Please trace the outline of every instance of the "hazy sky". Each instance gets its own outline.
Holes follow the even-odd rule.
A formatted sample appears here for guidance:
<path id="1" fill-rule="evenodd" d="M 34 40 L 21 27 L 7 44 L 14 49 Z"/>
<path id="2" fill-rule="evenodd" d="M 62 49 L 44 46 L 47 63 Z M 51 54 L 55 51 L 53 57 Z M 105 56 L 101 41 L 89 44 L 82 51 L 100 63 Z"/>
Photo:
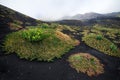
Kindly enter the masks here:
<path id="1" fill-rule="evenodd" d="M 81 14 L 85 13 L 90 12 L 105 13 L 116 12 L 120 11 L 120 0 L 0 0 L 0 4 L 4 5 L 15 10 L 32 17 L 37 19 L 44 20 L 56 20 L 64 16 L 69 16 L 77 14 Z"/>

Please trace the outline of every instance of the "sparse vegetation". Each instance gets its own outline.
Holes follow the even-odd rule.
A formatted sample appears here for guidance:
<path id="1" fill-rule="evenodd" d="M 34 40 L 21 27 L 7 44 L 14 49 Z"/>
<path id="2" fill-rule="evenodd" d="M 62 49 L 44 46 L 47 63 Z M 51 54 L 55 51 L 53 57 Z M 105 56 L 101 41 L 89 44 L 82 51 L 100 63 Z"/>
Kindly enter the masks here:
<path id="1" fill-rule="evenodd" d="M 66 53 L 65 52 L 69 51 L 74 46 L 78 43 L 77 41 L 72 39 L 68 36 L 65 34 L 64 34 L 61 32 L 49 29 L 33 28 L 35 29 L 20 30 L 22 31 L 15 32 L 8 35 L 7 36 L 4 43 L 4 47 L 3 47 L 6 52 L 9 53 L 14 53 L 14 52 L 19 56 L 21 57 L 19 58 L 23 58 L 27 59 L 32 60 L 36 59 L 40 61 L 51 61 L 55 58 L 61 58 L 62 55 Z M 49 37 L 48 35 L 49 33 Z M 69 40 L 69 44 L 68 42 Z"/>
<path id="2" fill-rule="evenodd" d="M 89 34 L 90 31 L 88 30 L 83 30 L 82 34 L 85 36 Z"/>
<path id="3" fill-rule="evenodd" d="M 24 23 L 18 20 L 14 20 L 13 22 L 8 23 L 10 27 L 11 30 L 18 30 L 22 28 L 22 24 Z"/>
<path id="4" fill-rule="evenodd" d="M 101 64 L 99 60 L 93 56 L 87 53 L 79 53 L 71 55 L 68 59 L 69 62 L 71 67 L 75 69 L 78 73 L 83 72 L 81 73 L 85 73 L 89 76 L 95 76 L 103 73 L 104 71 L 103 64 Z"/>
<path id="5" fill-rule="evenodd" d="M 115 43 L 120 41 L 120 34 L 119 36 L 120 29 L 113 28 L 101 27 L 100 25 L 97 25 L 93 26 L 93 29 L 91 31 L 96 34 L 105 36 L 110 39 L 113 40 L 111 41 Z M 116 40 L 116 38 L 117 38 L 117 39 Z"/>
<path id="6" fill-rule="evenodd" d="M 18 20 L 15 20 L 12 22 L 18 25 L 22 25 L 24 23 Z"/>
<path id="7" fill-rule="evenodd" d="M 22 26 L 18 24 L 14 23 L 9 23 L 10 29 L 13 30 L 18 30 L 22 28 Z"/>

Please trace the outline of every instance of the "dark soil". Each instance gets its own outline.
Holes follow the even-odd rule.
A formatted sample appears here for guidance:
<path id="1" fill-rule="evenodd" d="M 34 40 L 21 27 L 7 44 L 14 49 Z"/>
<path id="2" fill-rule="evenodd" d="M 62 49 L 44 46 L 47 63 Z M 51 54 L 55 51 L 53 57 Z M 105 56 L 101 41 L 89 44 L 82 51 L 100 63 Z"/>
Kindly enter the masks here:
<path id="1" fill-rule="evenodd" d="M 3 49 L 0 49 L 0 80 L 120 80 L 120 58 L 112 57 L 98 51 L 92 48 L 88 47 L 85 43 L 81 41 L 81 36 L 83 35 L 75 35 L 75 38 L 79 40 L 80 40 L 80 45 L 77 46 L 64 55 L 63 56 L 61 59 L 56 59 L 52 62 L 43 62 L 33 61 L 29 61 L 22 59 L 21 59 L 15 54 L 6 55 L 3 53 L 6 53 L 1 50 Z M 69 64 L 67 60 L 70 55 L 73 54 L 77 53 L 79 52 L 84 52 L 89 53 L 95 56 L 99 59 L 100 59 L 101 63 L 104 64 L 104 68 L 105 72 L 102 74 L 94 77 L 90 77 L 85 74 L 81 73 L 77 73 L 76 70 L 75 70 L 69 66 Z M 2 31 L 0 35 L 0 43 L 1 45 L 2 41 L 7 33 L 10 33 L 5 31 L 7 31 L 7 27 L 6 30 L 0 30 L 1 31 Z M 63 31 L 63 32 L 68 34 L 72 34 L 71 32 L 67 31 Z M 0 29 L 2 29 L 1 26 Z"/>

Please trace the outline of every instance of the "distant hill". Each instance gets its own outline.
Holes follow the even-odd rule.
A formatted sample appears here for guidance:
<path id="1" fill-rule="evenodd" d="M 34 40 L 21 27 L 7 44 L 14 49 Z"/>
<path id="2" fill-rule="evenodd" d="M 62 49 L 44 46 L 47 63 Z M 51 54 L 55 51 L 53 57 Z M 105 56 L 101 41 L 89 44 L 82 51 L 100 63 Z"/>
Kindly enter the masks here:
<path id="1" fill-rule="evenodd" d="M 62 20 L 60 21 L 56 21 L 56 23 L 63 24 L 64 25 L 77 26 L 84 26 L 83 22 L 79 20 Z"/>
<path id="2" fill-rule="evenodd" d="M 112 17 L 120 17 L 120 12 L 115 12 L 111 13 L 105 14 L 105 16 Z"/>
<path id="3" fill-rule="evenodd" d="M 66 16 L 61 18 L 61 20 L 88 20 L 97 18 L 106 17 L 120 17 L 120 12 L 109 13 L 107 14 L 102 14 L 91 12 L 92 13 L 79 14 L 72 16 Z"/>
<path id="4" fill-rule="evenodd" d="M 96 18 L 85 20 L 64 20 L 56 21 L 57 23 L 66 25 L 75 26 L 84 26 L 82 27 L 87 26 L 92 26 L 96 24 L 98 24 L 102 26 L 109 27 L 111 27 L 120 28 L 120 17 L 98 17 L 100 18 Z"/>

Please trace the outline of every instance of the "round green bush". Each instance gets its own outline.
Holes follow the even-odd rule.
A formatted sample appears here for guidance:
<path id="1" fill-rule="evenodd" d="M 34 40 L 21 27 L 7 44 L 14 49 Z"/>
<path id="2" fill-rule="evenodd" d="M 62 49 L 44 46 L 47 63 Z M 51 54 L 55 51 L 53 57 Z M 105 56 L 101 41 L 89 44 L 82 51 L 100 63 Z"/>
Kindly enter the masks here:
<path id="1" fill-rule="evenodd" d="M 13 33 L 7 35 L 4 43 L 4 47 L 3 47 L 6 52 L 9 53 L 15 53 L 19 56 L 21 57 L 19 58 L 24 58 L 29 60 L 33 60 L 35 59 L 39 61 L 51 61 L 55 58 L 62 58 L 60 57 L 76 45 L 76 41 L 72 39 L 66 35 L 62 33 L 64 35 L 56 35 L 56 31 L 53 29 L 44 29 L 38 28 L 34 28 L 32 29 L 22 30 L 17 32 L 13 32 Z M 62 39 L 63 37 L 66 39 Z M 65 38 L 70 38 L 68 39 Z"/>
<path id="2" fill-rule="evenodd" d="M 85 73 L 89 76 L 95 76 L 103 73 L 104 71 L 103 64 L 101 64 L 99 60 L 93 56 L 87 53 L 76 53 L 78 54 L 74 54 L 70 56 L 69 56 L 68 60 L 70 64 L 71 67 L 75 69 L 78 73 L 80 72 Z"/>

